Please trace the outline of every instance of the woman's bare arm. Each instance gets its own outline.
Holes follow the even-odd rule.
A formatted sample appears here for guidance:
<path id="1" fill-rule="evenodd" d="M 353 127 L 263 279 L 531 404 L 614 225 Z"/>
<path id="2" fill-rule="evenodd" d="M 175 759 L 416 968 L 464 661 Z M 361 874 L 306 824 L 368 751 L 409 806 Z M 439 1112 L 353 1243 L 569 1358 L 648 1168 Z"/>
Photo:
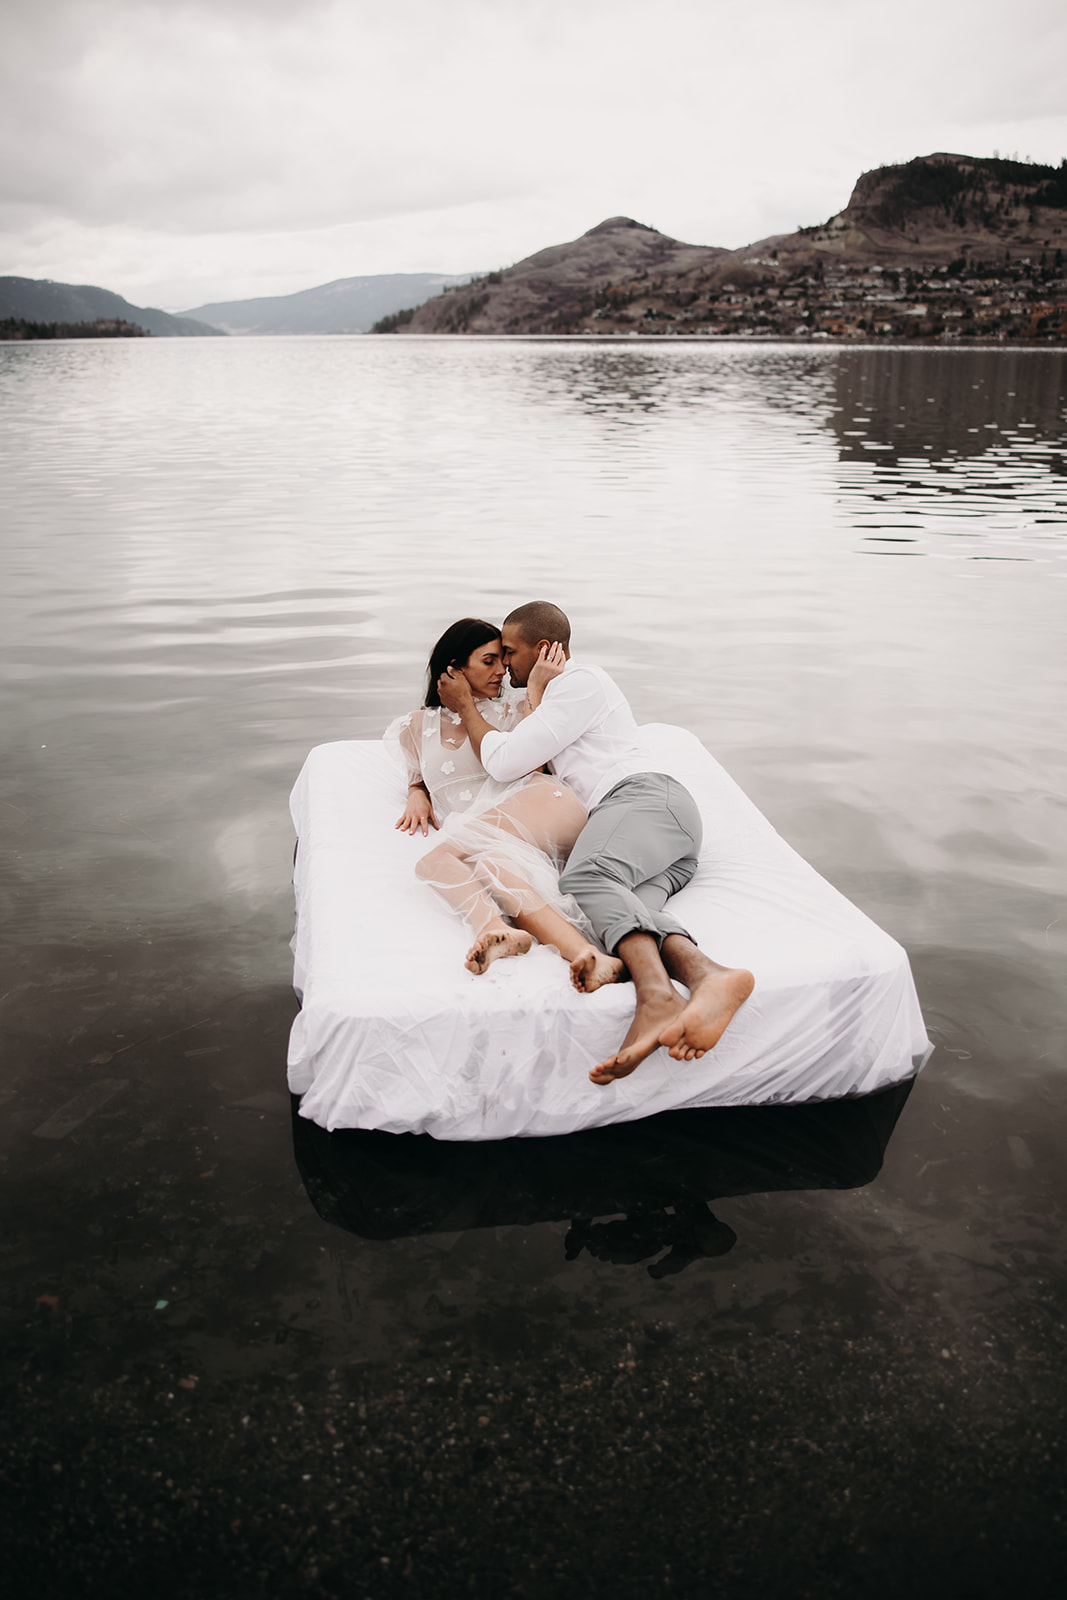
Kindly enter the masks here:
<path id="1" fill-rule="evenodd" d="M 419 743 L 410 721 L 407 726 L 401 726 L 399 742 L 408 766 L 409 784 L 405 809 L 395 825 L 396 829 L 411 835 L 421 832 L 424 836 L 428 836 L 429 826 L 439 830 L 439 823 L 434 813 L 432 801 L 422 776 Z"/>

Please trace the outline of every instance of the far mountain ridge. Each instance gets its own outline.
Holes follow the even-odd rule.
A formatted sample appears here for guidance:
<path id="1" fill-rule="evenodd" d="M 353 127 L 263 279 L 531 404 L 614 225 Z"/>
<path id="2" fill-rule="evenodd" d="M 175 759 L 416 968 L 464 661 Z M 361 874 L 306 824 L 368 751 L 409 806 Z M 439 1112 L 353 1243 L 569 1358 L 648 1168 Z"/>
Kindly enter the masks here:
<path id="1" fill-rule="evenodd" d="M 473 274 L 450 275 L 429 272 L 368 275 L 344 278 L 286 295 L 261 297 L 204 304 L 184 313 L 227 333 L 237 335 L 363 334 L 382 317 L 419 304 L 429 296 L 447 288 L 469 282 Z"/>
<path id="2" fill-rule="evenodd" d="M 12 276 L 0 277 L 0 318 L 46 324 L 86 324 L 100 322 L 120 322 L 132 324 L 150 334 L 167 337 L 221 336 L 219 329 L 187 317 L 174 315 L 158 309 L 137 307 L 113 291 L 90 285 L 76 285 Z"/>
<path id="3" fill-rule="evenodd" d="M 955 332 L 1051 338 L 1067 317 L 1055 295 L 1067 233 L 1067 161 L 1058 167 L 941 152 L 861 174 L 846 207 L 823 223 L 763 239 L 737 250 L 683 243 L 627 217 L 611 217 L 573 241 L 544 249 L 512 266 L 382 321 L 374 331 L 414 334 L 740 333 L 934 335 L 937 316 L 929 316 L 928 275 L 948 276 L 951 268 L 988 278 L 1007 259 L 1024 278 L 1035 309 L 1031 317 L 968 316 L 968 302 L 944 307 Z M 820 287 L 825 277 L 849 272 L 889 274 L 862 315 L 851 312 L 834 284 Z"/>

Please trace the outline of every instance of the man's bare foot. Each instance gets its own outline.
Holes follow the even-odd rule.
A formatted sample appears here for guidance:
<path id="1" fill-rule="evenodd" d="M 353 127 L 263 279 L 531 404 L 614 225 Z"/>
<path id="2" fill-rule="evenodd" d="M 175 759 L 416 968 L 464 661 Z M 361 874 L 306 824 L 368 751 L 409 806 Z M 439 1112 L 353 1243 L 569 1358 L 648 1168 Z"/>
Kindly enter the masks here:
<path id="1" fill-rule="evenodd" d="M 590 1080 L 597 1085 L 606 1085 L 631 1073 L 636 1067 L 659 1047 L 662 1033 L 679 1019 L 686 1004 L 672 986 L 670 992 L 639 1002 L 634 1018 L 619 1051 L 613 1056 L 598 1064 L 589 1074 Z"/>
<path id="2" fill-rule="evenodd" d="M 530 934 L 502 923 L 498 925 L 490 922 L 482 931 L 468 952 L 464 963 L 467 970 L 476 975 L 484 974 L 494 960 L 506 957 L 522 955 L 530 950 L 532 942 Z"/>
<path id="3" fill-rule="evenodd" d="M 605 985 L 623 981 L 626 971 L 622 961 L 610 956 L 588 944 L 583 951 L 569 964 L 572 984 L 577 991 L 588 994 Z"/>
<path id="4" fill-rule="evenodd" d="M 658 1042 L 667 1047 L 671 1058 L 688 1061 L 698 1059 L 715 1046 L 736 1012 L 750 996 L 754 986 L 754 975 L 745 969 L 716 970 L 700 979 L 691 991 L 689 1001 L 680 1012 L 660 1033 Z"/>

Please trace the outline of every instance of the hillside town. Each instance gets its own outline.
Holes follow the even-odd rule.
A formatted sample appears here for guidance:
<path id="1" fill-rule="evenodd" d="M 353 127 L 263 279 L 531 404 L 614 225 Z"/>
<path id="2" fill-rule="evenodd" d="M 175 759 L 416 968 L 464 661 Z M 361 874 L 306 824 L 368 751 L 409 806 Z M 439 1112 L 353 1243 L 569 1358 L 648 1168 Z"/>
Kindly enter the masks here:
<path id="1" fill-rule="evenodd" d="M 545 317 L 544 333 L 810 339 L 969 342 L 1059 342 L 1067 338 L 1067 276 L 1061 247 L 1038 255 L 994 263 L 960 258 L 945 265 L 889 266 L 819 259 L 798 263 L 795 255 L 752 256 L 738 263 L 724 280 L 715 271 L 662 278 L 647 270 L 621 281 L 602 284 L 557 306 Z M 454 331 L 477 331 L 476 320 L 486 298 L 478 281 L 448 292 L 454 308 Z M 404 325 L 411 312 L 388 321 Z"/>
<path id="2" fill-rule="evenodd" d="M 700 289 L 668 288 L 651 279 L 607 286 L 597 292 L 590 316 L 591 331 L 837 339 L 1057 341 L 1067 337 L 1067 284 L 1061 248 L 1052 253 L 994 264 L 958 260 L 945 266 L 895 268 L 818 261 L 798 268 L 794 260 L 780 264 L 774 257 L 751 259 L 727 281 Z"/>

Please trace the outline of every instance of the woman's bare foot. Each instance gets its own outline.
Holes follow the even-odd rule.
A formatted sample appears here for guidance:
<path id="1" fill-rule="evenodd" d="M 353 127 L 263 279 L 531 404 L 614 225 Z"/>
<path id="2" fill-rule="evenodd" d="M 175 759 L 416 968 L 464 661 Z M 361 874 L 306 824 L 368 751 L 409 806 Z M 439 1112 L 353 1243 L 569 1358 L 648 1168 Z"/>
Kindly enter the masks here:
<path id="1" fill-rule="evenodd" d="M 715 1046 L 736 1012 L 751 995 L 754 985 L 754 975 L 745 969 L 726 969 L 713 972 L 699 980 L 691 991 L 689 1001 L 677 1016 L 661 1031 L 657 1042 L 667 1047 L 671 1058 L 688 1061 L 698 1059 Z"/>
<path id="2" fill-rule="evenodd" d="M 622 961 L 610 956 L 588 944 L 570 964 L 571 981 L 577 991 L 588 994 L 605 985 L 623 981 L 626 971 Z"/>
<path id="3" fill-rule="evenodd" d="M 589 1074 L 590 1080 L 597 1085 L 606 1085 L 631 1073 L 636 1067 L 659 1047 L 663 1032 L 680 1019 L 686 1004 L 671 985 L 670 991 L 639 1002 L 633 1020 L 620 1049 L 616 1054 L 597 1065 Z"/>
<path id="4" fill-rule="evenodd" d="M 530 934 L 502 923 L 488 923 L 468 952 L 464 963 L 467 970 L 476 975 L 484 974 L 494 960 L 506 957 L 522 955 L 530 950 L 532 942 Z"/>

